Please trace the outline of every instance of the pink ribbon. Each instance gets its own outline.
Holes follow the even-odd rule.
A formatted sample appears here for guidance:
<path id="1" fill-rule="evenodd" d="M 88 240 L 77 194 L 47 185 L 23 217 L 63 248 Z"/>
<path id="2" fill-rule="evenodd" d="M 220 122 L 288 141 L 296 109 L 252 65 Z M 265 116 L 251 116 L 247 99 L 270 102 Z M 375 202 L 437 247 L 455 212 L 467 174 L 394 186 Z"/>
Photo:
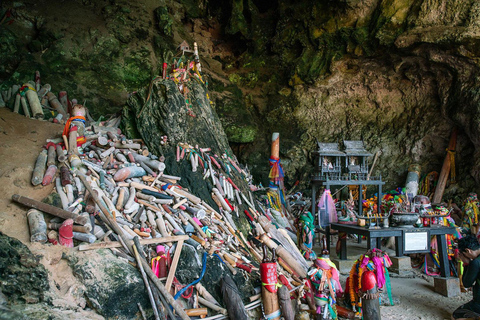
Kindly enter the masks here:
<path id="1" fill-rule="evenodd" d="M 384 285 L 386 281 L 384 274 L 382 262 L 380 258 L 375 256 L 374 256 L 372 260 L 375 266 L 376 271 L 377 283 L 379 288 L 383 288 Z"/>

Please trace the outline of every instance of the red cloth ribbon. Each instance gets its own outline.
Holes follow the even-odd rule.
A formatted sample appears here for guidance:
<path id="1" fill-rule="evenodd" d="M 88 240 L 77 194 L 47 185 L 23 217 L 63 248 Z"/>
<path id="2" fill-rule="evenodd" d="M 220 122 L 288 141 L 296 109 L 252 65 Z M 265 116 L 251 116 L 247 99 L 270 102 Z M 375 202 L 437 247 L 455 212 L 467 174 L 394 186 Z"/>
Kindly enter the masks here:
<path id="1" fill-rule="evenodd" d="M 272 293 L 276 293 L 277 291 L 277 283 L 278 279 L 277 278 L 276 263 L 272 262 L 274 263 L 261 263 L 260 266 L 260 270 L 262 285 L 264 285 L 267 290 Z"/>
<path id="2" fill-rule="evenodd" d="M 70 126 L 72 121 L 79 120 L 81 120 L 86 121 L 85 117 L 81 116 L 76 116 L 68 119 L 65 125 L 62 135 L 64 135 L 68 137 L 69 133 L 71 130 Z M 79 146 L 83 145 L 86 141 L 86 140 L 85 136 L 78 136 L 77 139 L 77 146 Z"/>
<path id="3" fill-rule="evenodd" d="M 269 179 L 275 180 L 273 181 L 278 184 L 279 181 L 283 181 L 284 177 L 283 167 L 282 166 L 279 158 L 272 157 L 269 159 L 269 163 L 271 168 L 269 175 Z"/>

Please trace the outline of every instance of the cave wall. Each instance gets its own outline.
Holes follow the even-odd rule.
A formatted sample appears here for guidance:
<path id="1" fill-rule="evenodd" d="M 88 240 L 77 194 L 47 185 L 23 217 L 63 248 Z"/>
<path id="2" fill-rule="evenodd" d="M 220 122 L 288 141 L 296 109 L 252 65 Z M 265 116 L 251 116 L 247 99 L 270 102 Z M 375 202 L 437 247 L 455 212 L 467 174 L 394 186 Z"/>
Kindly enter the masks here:
<path id="1" fill-rule="evenodd" d="M 269 141 L 273 131 L 281 132 L 281 156 L 285 168 L 287 186 L 300 179 L 304 188 L 308 186 L 308 175 L 313 169 L 312 154 L 316 140 L 340 142 L 344 139 L 364 139 L 369 151 L 382 151 L 376 170 L 387 182 L 387 189 L 404 184 L 408 164 L 420 163 L 425 172 L 440 170 L 451 130 L 455 126 L 460 128 L 457 152 L 457 176 L 460 183 L 451 193 L 474 191 L 480 179 L 480 145 L 478 71 L 480 24 L 480 3 L 472 0 L 393 0 L 298 1 L 278 0 L 267 3 L 257 0 L 229 0 L 128 1 L 122 0 L 96 1 L 2 1 L 0 15 L 10 9 L 11 17 L 0 25 L 0 88 L 33 79 L 34 70 L 40 70 L 43 83 L 50 83 L 54 91 L 67 90 L 70 96 L 85 102 L 95 116 L 120 111 L 131 94 L 146 86 L 182 40 L 198 42 L 204 75 L 213 106 L 223 125 L 230 145 L 242 162 L 247 162 L 259 181 L 267 182 Z"/>

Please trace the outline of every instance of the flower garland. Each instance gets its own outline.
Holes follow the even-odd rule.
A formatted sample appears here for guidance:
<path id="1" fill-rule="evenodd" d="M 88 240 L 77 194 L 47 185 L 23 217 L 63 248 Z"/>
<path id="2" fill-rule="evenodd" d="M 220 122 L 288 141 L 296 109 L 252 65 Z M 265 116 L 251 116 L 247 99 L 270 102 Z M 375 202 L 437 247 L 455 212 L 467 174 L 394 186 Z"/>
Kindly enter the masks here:
<path id="1" fill-rule="evenodd" d="M 386 287 L 391 306 L 393 303 L 391 293 L 390 279 L 387 268 L 393 265 L 388 255 L 388 254 L 376 248 L 373 248 L 356 260 L 350 272 L 348 280 L 350 301 L 352 308 L 356 313 L 356 317 L 361 317 L 361 310 L 362 306 L 360 297 L 362 290 L 362 276 L 365 271 L 371 271 L 375 272 L 379 291 L 382 291 Z"/>

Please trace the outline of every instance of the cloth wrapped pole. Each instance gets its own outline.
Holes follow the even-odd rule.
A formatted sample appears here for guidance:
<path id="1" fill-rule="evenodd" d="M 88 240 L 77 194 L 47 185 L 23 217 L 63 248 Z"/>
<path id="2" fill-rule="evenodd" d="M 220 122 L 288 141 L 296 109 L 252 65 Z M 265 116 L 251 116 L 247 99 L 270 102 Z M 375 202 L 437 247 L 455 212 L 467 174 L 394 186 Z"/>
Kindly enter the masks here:
<path id="1" fill-rule="evenodd" d="M 328 226 L 330 223 L 337 222 L 338 218 L 336 213 L 335 204 L 332 197 L 330 190 L 326 189 L 322 195 L 318 205 L 319 209 L 318 214 L 318 221 L 322 227 Z"/>
<path id="2" fill-rule="evenodd" d="M 265 315 L 265 319 L 280 319 L 280 310 L 277 292 L 277 274 L 276 269 L 277 267 L 275 262 L 271 263 L 260 263 L 260 270 L 262 285 L 262 297 L 264 308 Z"/>
<path id="3" fill-rule="evenodd" d="M 299 238 L 299 245 L 302 253 L 306 260 L 312 260 L 316 259 L 316 253 L 312 250 L 315 237 L 314 218 L 310 212 L 306 212 L 300 217 L 301 229 L 301 238 Z"/>

